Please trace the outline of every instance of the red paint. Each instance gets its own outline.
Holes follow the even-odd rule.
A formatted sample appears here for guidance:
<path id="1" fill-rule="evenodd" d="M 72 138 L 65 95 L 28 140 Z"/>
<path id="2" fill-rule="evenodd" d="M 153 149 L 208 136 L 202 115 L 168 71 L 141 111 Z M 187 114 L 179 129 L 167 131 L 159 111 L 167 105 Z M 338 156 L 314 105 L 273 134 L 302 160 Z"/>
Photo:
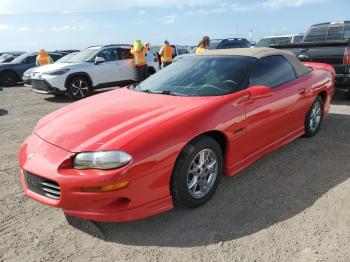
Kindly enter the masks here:
<path id="1" fill-rule="evenodd" d="M 124 88 L 91 97 L 64 107 L 44 117 L 23 144 L 19 154 L 22 185 L 26 194 L 33 199 L 48 205 L 63 208 L 66 214 L 98 221 L 125 221 L 144 218 L 173 208 L 169 187 L 169 182 L 176 159 L 183 148 L 190 140 L 206 132 L 215 131 L 223 134 L 227 142 L 225 157 L 225 175 L 231 176 L 271 151 L 303 135 L 305 115 L 318 94 L 325 91 L 325 100 L 324 116 L 328 113 L 330 102 L 334 92 L 334 70 L 327 65 L 313 63 L 308 65 L 315 68 L 312 72 L 291 83 L 286 84 L 272 90 L 265 87 L 251 87 L 234 94 L 214 97 L 188 97 L 170 96 L 135 92 Z M 121 150 L 130 154 L 134 160 L 128 165 L 118 170 L 74 170 L 71 165 L 71 160 L 76 151 Z M 61 188 L 61 199 L 57 200 L 51 199 L 28 190 L 23 177 L 23 170 L 57 182 Z M 82 187 L 110 185 L 129 180 L 129 186 L 120 190 L 101 193 L 83 192 Z"/>

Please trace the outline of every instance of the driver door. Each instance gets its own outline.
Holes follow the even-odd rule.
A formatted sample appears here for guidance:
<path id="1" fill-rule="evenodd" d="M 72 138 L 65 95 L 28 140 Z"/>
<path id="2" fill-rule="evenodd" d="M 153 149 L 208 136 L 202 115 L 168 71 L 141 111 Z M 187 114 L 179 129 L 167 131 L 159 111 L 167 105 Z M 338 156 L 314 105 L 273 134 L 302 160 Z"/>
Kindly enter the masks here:
<path id="1" fill-rule="evenodd" d="M 249 82 L 249 86 L 257 86 L 262 85 L 271 88 L 273 92 L 270 96 L 253 99 L 247 102 L 245 107 L 246 113 L 246 118 L 247 130 L 246 134 L 247 144 L 246 150 L 247 155 L 253 155 L 261 150 L 285 140 L 299 132 L 303 128 L 304 120 L 305 103 L 304 96 L 305 89 L 303 80 L 297 78 L 293 68 L 288 61 L 282 56 L 270 56 L 258 60 L 253 69 Z"/>

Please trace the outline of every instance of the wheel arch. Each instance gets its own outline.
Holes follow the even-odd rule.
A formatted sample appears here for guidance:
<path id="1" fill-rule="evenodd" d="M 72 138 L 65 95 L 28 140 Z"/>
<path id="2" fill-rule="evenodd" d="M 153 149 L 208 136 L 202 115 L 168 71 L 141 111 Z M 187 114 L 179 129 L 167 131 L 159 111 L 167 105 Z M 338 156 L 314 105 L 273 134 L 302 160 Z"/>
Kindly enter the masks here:
<path id="1" fill-rule="evenodd" d="M 11 72 L 15 74 L 17 79 L 17 83 L 22 81 L 22 79 L 18 73 L 18 72 L 12 69 L 6 68 L 1 70 L 0 71 L 0 76 L 5 72 Z"/>
<path id="2" fill-rule="evenodd" d="M 188 144 L 195 140 L 200 139 L 200 137 L 206 136 L 211 138 L 217 142 L 222 150 L 223 156 L 225 159 L 227 149 L 228 147 L 228 139 L 226 135 L 222 132 L 217 130 L 210 130 L 199 134 L 194 137 L 188 142 L 185 144 L 180 152 L 182 152 Z"/>
<path id="3" fill-rule="evenodd" d="M 319 94 L 318 92 L 318 96 L 320 96 L 323 100 L 323 102 L 326 102 L 328 94 L 327 93 L 324 89 L 323 92 L 322 90 Z"/>
<path id="4" fill-rule="evenodd" d="M 85 72 L 77 72 L 73 73 L 67 76 L 67 78 L 66 78 L 64 86 L 67 88 L 68 84 L 73 77 L 83 77 L 87 79 L 88 80 L 91 87 L 92 88 L 94 88 L 92 80 L 89 74 Z"/>

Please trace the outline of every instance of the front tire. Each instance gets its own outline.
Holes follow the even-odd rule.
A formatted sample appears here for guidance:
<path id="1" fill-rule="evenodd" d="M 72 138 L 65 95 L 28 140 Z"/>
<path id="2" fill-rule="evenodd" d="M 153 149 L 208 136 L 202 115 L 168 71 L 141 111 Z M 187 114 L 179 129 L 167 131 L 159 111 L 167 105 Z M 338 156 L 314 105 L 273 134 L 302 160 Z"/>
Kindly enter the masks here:
<path id="1" fill-rule="evenodd" d="M 67 93 L 69 97 L 75 100 L 79 100 L 84 98 L 90 95 L 92 91 L 92 88 L 90 83 L 85 77 L 77 76 L 78 77 L 74 77 L 68 82 L 67 89 Z"/>
<path id="2" fill-rule="evenodd" d="M 190 208 L 195 208 L 207 202 L 213 195 L 218 185 L 223 172 L 223 153 L 219 144 L 213 139 L 207 136 L 202 136 L 190 142 L 183 150 L 177 159 L 171 179 L 170 188 L 174 204 L 180 206 Z"/>
<path id="3" fill-rule="evenodd" d="M 319 95 L 315 100 L 307 114 L 305 118 L 305 137 L 312 137 L 316 135 L 319 130 L 322 123 L 323 117 L 323 112 L 324 104 L 323 100 Z"/>
<path id="4" fill-rule="evenodd" d="M 0 78 L 0 84 L 1 84 L 6 87 L 9 87 L 16 86 L 18 82 L 18 77 L 16 73 L 12 71 L 5 71 L 1 73 Z"/>

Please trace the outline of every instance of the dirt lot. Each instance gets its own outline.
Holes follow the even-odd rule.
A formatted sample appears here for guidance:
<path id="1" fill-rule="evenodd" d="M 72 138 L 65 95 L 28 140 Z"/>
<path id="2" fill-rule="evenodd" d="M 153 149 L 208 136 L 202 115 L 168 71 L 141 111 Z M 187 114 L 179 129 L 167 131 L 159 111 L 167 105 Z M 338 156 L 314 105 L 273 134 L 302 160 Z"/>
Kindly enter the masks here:
<path id="1" fill-rule="evenodd" d="M 92 236 L 85 227 L 78 229 L 67 224 L 62 211 L 42 205 L 25 197 L 20 186 L 18 171 L 17 152 L 22 142 L 40 118 L 48 113 L 69 103 L 68 99 L 55 99 L 51 97 L 34 93 L 25 87 L 6 88 L 0 95 L 0 261 L 136 261 L 181 261 L 185 260 L 218 261 L 350 261 L 350 102 L 338 95 L 333 102 L 330 115 L 317 137 L 310 139 L 301 138 L 260 160 L 233 178 L 224 178 L 215 195 L 209 203 L 195 210 L 175 209 L 171 211 L 145 220 L 125 223 L 98 223 L 97 237 Z"/>

